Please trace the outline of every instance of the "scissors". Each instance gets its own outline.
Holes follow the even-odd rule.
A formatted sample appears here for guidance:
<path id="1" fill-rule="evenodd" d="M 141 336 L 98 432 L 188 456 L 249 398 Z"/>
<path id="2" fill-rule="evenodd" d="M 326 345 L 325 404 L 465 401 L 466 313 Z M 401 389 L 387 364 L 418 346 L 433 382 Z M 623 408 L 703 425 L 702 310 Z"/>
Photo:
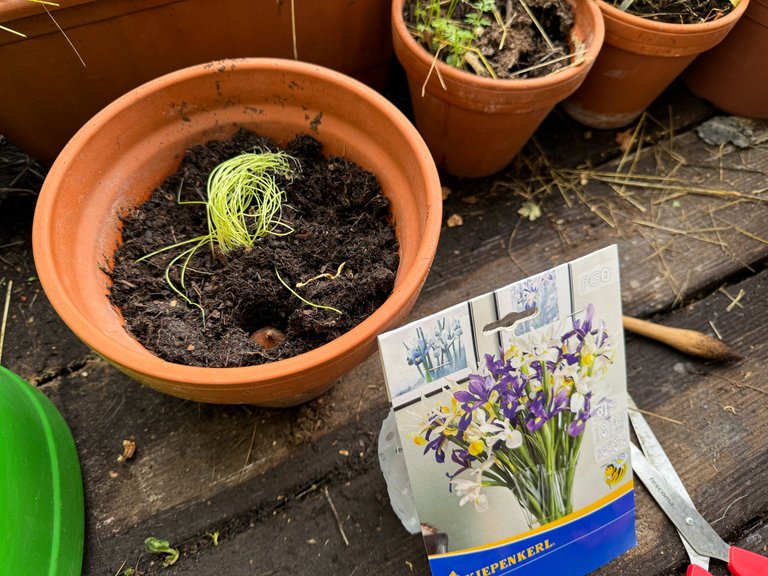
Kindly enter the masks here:
<path id="1" fill-rule="evenodd" d="M 643 482 L 650 493 L 677 529 L 691 562 L 685 576 L 712 576 L 708 570 L 710 557 L 727 562 L 729 572 L 735 576 L 768 576 L 768 558 L 735 546 L 731 546 L 721 539 L 712 527 L 697 511 L 672 465 L 642 414 L 635 409 L 634 402 L 630 399 L 629 417 L 643 451 L 633 444 L 631 446 L 631 459 L 634 472 Z"/>

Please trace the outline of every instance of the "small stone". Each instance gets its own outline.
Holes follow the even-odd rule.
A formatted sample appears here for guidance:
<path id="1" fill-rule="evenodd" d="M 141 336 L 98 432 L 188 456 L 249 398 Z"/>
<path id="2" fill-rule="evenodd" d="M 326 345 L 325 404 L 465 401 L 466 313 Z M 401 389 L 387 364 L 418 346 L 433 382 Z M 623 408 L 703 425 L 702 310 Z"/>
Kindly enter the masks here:
<path id="1" fill-rule="evenodd" d="M 442 194 L 442 199 L 445 200 L 449 197 L 451 193 L 451 189 L 446 186 L 442 186 L 441 188 Z"/>
<path id="2" fill-rule="evenodd" d="M 473 195 L 469 195 L 461 198 L 461 201 L 469 205 L 473 205 L 477 203 L 478 201 L 477 196 Z"/>
<path id="3" fill-rule="evenodd" d="M 341 449 L 340 451 L 339 449 L 339 454 L 343 456 L 348 457 L 349 455 L 349 451 L 345 449 Z"/>
<path id="4" fill-rule="evenodd" d="M 755 136 L 752 127 L 752 122 L 748 119 L 729 116 L 716 116 L 706 121 L 696 128 L 697 135 L 706 143 L 710 145 L 722 145 L 730 143 L 740 148 L 747 148 L 751 146 L 755 143 Z"/>
<path id="5" fill-rule="evenodd" d="M 448 218 L 446 223 L 448 228 L 458 227 L 463 225 L 463 218 L 458 214 L 454 213 Z"/>
<path id="6" fill-rule="evenodd" d="M 196 347 L 192 344 L 191 344 L 187 346 L 187 350 L 189 351 L 193 351 L 195 348 Z"/>

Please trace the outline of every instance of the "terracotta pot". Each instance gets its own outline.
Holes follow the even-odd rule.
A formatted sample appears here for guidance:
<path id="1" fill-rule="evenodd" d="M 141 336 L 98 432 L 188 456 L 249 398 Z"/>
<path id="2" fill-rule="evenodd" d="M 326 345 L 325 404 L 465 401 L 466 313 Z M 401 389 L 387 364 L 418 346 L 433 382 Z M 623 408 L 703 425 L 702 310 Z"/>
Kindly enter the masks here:
<path id="1" fill-rule="evenodd" d="M 698 54 L 713 47 L 723 39 L 745 11 L 750 0 L 741 0 L 738 7 L 720 19 L 702 24 L 674 24 L 662 23 L 628 14 L 601 0 L 597 0 L 605 20 L 605 44 L 589 75 L 577 92 L 563 104 L 569 115 L 581 123 L 594 128 L 615 128 L 627 125 L 637 118 L 685 68 Z"/>
<path id="2" fill-rule="evenodd" d="M 217 59 L 243 57 L 294 58 L 291 0 L 69 0 L 60 8 L 49 8 L 86 62 L 85 68 L 40 4 L 22 0 L 0 1 L 0 23 L 29 35 L 25 39 L 0 30 L 0 133 L 38 159 L 50 164 L 69 138 L 96 112 L 126 91 L 168 72 Z M 378 88 L 383 87 L 392 56 L 389 22 L 389 0 L 294 0 L 298 59 L 326 66 L 353 76 Z"/>
<path id="3" fill-rule="evenodd" d="M 409 121 L 382 96 L 353 79 L 318 66 L 280 59 L 244 59 L 215 62 L 171 73 L 135 89 L 103 109 L 71 139 L 50 170 L 38 200 L 33 227 L 33 246 L 37 272 L 50 302 L 64 321 L 84 343 L 131 377 L 162 392 L 197 401 L 217 403 L 249 403 L 270 406 L 294 405 L 319 395 L 376 349 L 375 336 L 401 322 L 414 304 L 434 258 L 441 224 L 441 190 L 437 171 L 425 144 Z M 326 155 L 342 155 L 375 174 L 391 203 L 396 233 L 400 246 L 400 262 L 392 295 L 367 320 L 334 341 L 299 356 L 265 365 L 237 368 L 202 368 L 169 363 L 153 355 L 125 332 L 120 313 L 107 300 L 107 279 L 99 266 L 112 266 L 111 256 L 120 238 L 120 216 L 148 198 L 152 190 L 177 169 L 184 151 L 193 145 L 231 136 L 239 127 L 250 128 L 284 145 L 298 133 L 310 133 L 324 144 Z M 323 119 L 313 132 L 312 123 L 321 114 Z"/>
<path id="4" fill-rule="evenodd" d="M 603 41 L 604 29 L 599 11 L 591 0 L 572 0 L 576 15 L 573 37 L 587 49 L 584 61 L 580 64 L 540 78 L 499 80 L 481 77 L 454 68 L 438 60 L 436 65 L 447 86 L 444 90 L 436 73 L 429 74 L 435 58 L 413 38 L 406 26 L 403 16 L 404 0 L 394 0 L 392 4 L 392 28 L 395 53 L 406 72 L 416 124 L 432 152 L 437 164 L 451 174 L 470 177 L 486 176 L 500 170 L 510 162 L 555 105 L 570 95 L 584 79 L 599 51 Z M 422 98 L 422 87 L 428 77 L 425 93 Z"/>
<path id="5" fill-rule="evenodd" d="M 768 0 L 751 0 L 744 15 L 725 39 L 716 47 L 698 57 L 686 71 L 683 77 L 686 84 L 696 95 L 710 101 L 718 108 L 731 114 L 756 118 L 768 118 L 768 65 L 765 60 L 768 55 Z"/>

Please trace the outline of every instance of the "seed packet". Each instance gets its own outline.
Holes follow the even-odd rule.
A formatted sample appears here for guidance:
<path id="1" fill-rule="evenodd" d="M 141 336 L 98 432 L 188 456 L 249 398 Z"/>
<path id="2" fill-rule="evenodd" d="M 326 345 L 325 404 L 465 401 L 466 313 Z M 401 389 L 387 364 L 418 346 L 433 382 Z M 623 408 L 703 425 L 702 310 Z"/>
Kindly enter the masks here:
<path id="1" fill-rule="evenodd" d="M 557 574 L 563 576 L 588 574 L 635 545 L 633 480 L 629 457 L 625 355 L 622 327 L 618 253 L 614 245 L 475 298 L 379 336 L 379 346 L 384 374 L 433 576 L 480 576 Z"/>

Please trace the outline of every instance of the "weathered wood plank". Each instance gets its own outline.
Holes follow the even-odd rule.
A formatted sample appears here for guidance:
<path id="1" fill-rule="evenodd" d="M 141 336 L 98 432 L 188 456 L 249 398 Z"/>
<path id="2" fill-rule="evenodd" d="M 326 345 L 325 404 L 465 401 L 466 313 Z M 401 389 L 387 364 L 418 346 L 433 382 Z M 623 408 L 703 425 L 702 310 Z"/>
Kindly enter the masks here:
<path id="1" fill-rule="evenodd" d="M 0 304 L 4 304 L 8 283 L 12 281 L 12 290 L 3 351 L 3 364 L 26 379 L 34 383 L 43 382 L 67 370 L 68 366 L 77 366 L 88 350 L 72 334 L 51 308 L 37 278 L 32 256 L 31 227 L 36 197 L 28 193 L 10 193 L 3 199 L 0 211 Z"/>
<path id="2" fill-rule="evenodd" d="M 411 573 L 406 559 L 419 575 L 424 567 L 420 538 L 410 538 L 399 528 L 382 495 L 384 485 L 369 446 L 387 407 L 378 358 L 367 360 L 323 398 L 298 409 L 278 411 L 255 408 L 203 406 L 166 397 L 139 386 L 90 355 L 52 312 L 33 279 L 28 230 L 32 209 L 29 199 L 5 197 L 0 215 L 0 243 L 27 242 L 0 253 L 0 275 L 15 274 L 13 304 L 19 312 L 8 324 L 5 364 L 27 378 L 42 385 L 67 418 L 77 439 L 84 471 L 89 515 L 86 574 L 114 573 L 125 559 L 134 560 L 141 554 L 143 537 L 154 535 L 187 542 L 188 554 L 177 573 L 219 574 L 223 565 L 245 573 L 253 551 L 270 561 L 276 575 L 288 565 L 300 574 L 299 558 L 309 562 L 305 547 L 317 546 L 318 564 L 341 573 Z M 766 244 L 739 232 L 696 233 L 705 240 L 624 223 L 615 231 L 584 206 L 568 207 L 560 197 L 547 200 L 543 219 L 517 223 L 520 198 L 495 185 L 509 175 L 477 181 L 448 181 L 454 192 L 446 204 L 446 217 L 454 210 L 464 215 L 464 227 L 444 230 L 437 258 L 413 317 L 424 315 L 596 248 L 618 241 L 621 251 L 625 309 L 641 316 L 668 310 L 677 300 L 687 301 L 766 262 Z M 683 373 L 668 373 L 674 353 L 646 342 L 630 342 L 630 352 L 639 354 L 630 385 L 639 403 L 672 416 L 693 403 L 707 419 L 706 437 L 724 450 L 719 434 L 740 433 L 759 453 L 760 416 L 746 409 L 743 426 L 726 426 L 707 395 L 699 395 L 699 364 L 682 359 Z M 726 150 L 721 160 L 728 183 L 716 183 L 707 175 L 719 174 L 721 159 L 690 132 L 675 138 L 675 146 L 690 163 L 709 163 L 713 168 L 690 170 L 685 182 L 701 179 L 702 185 L 751 190 L 765 186 L 768 151 L 760 147 L 745 154 Z M 616 154 L 615 132 L 595 132 L 590 140 L 555 114 L 537 137 L 555 166 L 575 166 L 586 159 L 601 160 Z M 708 318 L 737 347 L 761 346 L 763 309 L 742 319 L 752 331 L 744 337 L 731 323 L 734 311 L 720 318 L 687 311 L 671 315 L 670 321 L 709 331 Z M 318 534 L 335 535 L 336 526 L 318 492 L 292 498 L 312 483 L 327 483 L 339 509 L 347 506 L 357 541 L 348 549 L 336 539 L 326 542 L 295 527 L 308 517 Z M 716 199 L 680 198 L 681 207 L 668 206 L 650 221 L 667 226 L 714 227 L 709 212 Z M 758 238 L 768 235 L 765 205 L 743 203 L 714 213 Z M 659 575 L 682 564 L 682 550 L 671 536 L 658 543 L 668 563 L 658 561 Z M 642 547 L 621 560 L 619 574 L 639 574 L 649 557 Z M 247 525 L 233 525 L 220 547 L 203 546 L 205 532 L 227 526 L 232 518 Z M 117 464 L 123 438 L 135 438 L 139 447 L 135 462 Z M 599 208 L 614 195 L 606 185 L 590 184 L 585 192 Z M 353 445 L 362 438 L 364 458 L 342 457 L 333 442 Z M 675 536 L 659 515 L 644 527 L 653 535 Z M 718 368 L 703 380 L 709 387 L 740 376 Z M 380 521 L 381 532 L 372 531 L 357 515 L 367 509 Z M 715 498 L 729 476 L 719 479 L 706 471 L 701 474 L 716 487 L 705 498 Z M 638 173 L 655 169 L 656 157 L 650 155 L 636 167 Z M 684 455 L 710 454 L 710 449 L 698 444 L 692 453 L 674 445 Z M 674 444 L 687 439 L 674 429 L 665 432 Z M 750 356 L 744 364 L 758 374 L 762 365 Z M 687 127 L 692 117 L 681 112 L 674 124 Z M 514 230 L 513 263 L 506 246 Z M 716 293 L 703 302 L 729 301 Z M 278 524 L 284 510 L 294 521 Z M 652 254 L 662 246 L 665 262 Z M 274 535 L 287 538 L 284 549 Z M 766 464 L 762 452 L 754 462 Z M 728 250 L 712 242 L 728 242 Z M 305 544 L 313 536 L 320 544 Z M 718 396 L 729 393 L 715 386 Z M 373 565 L 382 572 L 364 570 Z"/>
<path id="3" fill-rule="evenodd" d="M 42 183 L 43 168 L 34 164 L 27 166 L 27 160 L 0 136 L 0 158 L 14 160 L 14 165 L 0 166 L 0 279 L 12 279 L 15 285 L 4 356 L 4 364 L 32 383 L 44 383 L 57 375 L 64 374 L 81 366 L 88 351 L 72 334 L 51 309 L 36 279 L 31 254 L 31 226 L 36 193 Z M 496 181 L 506 178 L 504 173 L 491 178 L 461 181 L 445 177 L 455 193 L 446 203 L 446 213 L 468 210 L 464 228 L 444 231 L 434 271 L 427 285 L 445 285 L 441 278 L 456 276 L 469 263 L 470 268 L 502 256 L 521 201 L 504 191 L 498 199 L 491 191 Z M 598 165 L 619 154 L 614 130 L 597 131 L 584 129 L 556 108 L 537 132 L 536 140 L 555 166 L 574 167 L 583 164 Z M 650 113 L 661 120 L 649 128 L 649 136 L 671 129 L 677 134 L 712 114 L 712 108 L 690 94 L 680 83 L 675 83 L 654 104 Z M 407 87 L 401 70 L 395 69 L 385 94 L 403 110 L 409 111 Z M 524 233 L 535 243 L 544 243 L 548 237 L 548 227 L 539 222 Z M 460 199 L 476 195 L 481 201 L 475 208 Z M 28 192 L 2 192 L 5 186 Z"/>
<path id="4" fill-rule="evenodd" d="M 707 146 L 692 131 L 674 138 L 671 153 L 664 152 L 666 144 L 647 150 L 633 172 L 644 175 L 667 174 L 675 168 L 674 157 L 684 158 L 689 165 L 677 168 L 674 173 L 676 181 L 653 182 L 654 185 L 669 186 L 668 190 L 639 190 L 629 187 L 630 200 L 620 198 L 608 185 L 592 180 L 579 192 L 589 203 L 579 202 L 572 190 L 566 191 L 573 205 L 569 208 L 561 197 L 547 198 L 543 217 L 534 222 L 520 218 L 516 212 L 521 200 L 507 191 L 489 188 L 484 195 L 473 193 L 475 204 L 446 209 L 446 217 L 454 210 L 464 218 L 464 226 L 443 229 L 437 259 L 424 294 L 424 300 L 432 301 L 433 294 L 462 286 L 462 294 L 479 294 L 487 288 L 563 262 L 572 257 L 614 242 L 618 243 L 622 260 L 623 298 L 627 312 L 638 315 L 647 315 L 669 308 L 674 302 L 687 301 L 693 295 L 709 290 L 724 278 L 744 272 L 764 261 L 768 252 L 768 195 L 763 194 L 761 201 L 730 203 L 737 198 L 720 198 L 691 194 L 660 202 L 678 192 L 674 187 L 741 191 L 747 194 L 764 190 L 768 181 L 768 149 L 759 147 L 745 151 Z M 599 168 L 607 173 L 616 171 L 615 161 Z M 611 228 L 592 209 L 604 214 L 617 228 Z M 633 203 L 647 211 L 642 212 Z"/>
<path id="5" fill-rule="evenodd" d="M 344 575 L 360 565 L 357 573 L 407 573 L 405 561 L 424 567 L 420 539 L 407 536 L 389 509 L 375 454 L 375 434 L 387 408 L 379 391 L 370 390 L 371 402 L 364 401 L 359 415 L 346 414 L 346 424 L 332 423 L 334 431 L 282 454 L 280 446 L 291 441 L 281 426 L 283 411 L 195 405 L 156 394 L 127 380 L 120 386 L 121 402 L 145 407 L 144 422 L 121 421 L 118 407 L 103 408 L 112 389 L 103 373 L 89 370 L 87 378 L 73 374 L 58 387 L 44 387 L 70 420 L 84 461 L 89 507 L 96 516 L 90 523 L 86 575 L 115 571 L 125 559 L 134 564 L 142 554 L 142 540 L 151 535 L 181 543 L 186 556 L 172 574 L 201 574 L 244 571 L 254 559 L 257 573 L 282 573 L 289 568 L 302 574 L 301 563 L 318 553 L 317 564 Z M 725 538 L 738 537 L 743 526 L 768 514 L 768 453 L 764 446 L 766 394 L 751 387 L 768 389 L 757 376 L 765 372 L 768 309 L 762 297 L 768 287 L 768 271 L 726 289 L 734 295 L 744 290 L 740 305 L 725 313 L 729 299 L 719 291 L 665 319 L 664 323 L 707 331 L 711 320 L 725 339 L 745 355 L 744 361 L 728 366 L 708 365 L 643 339 L 628 340 L 628 386 L 640 406 L 662 416 L 686 421 L 685 426 L 649 417 L 704 516 L 714 520 L 727 513 L 715 526 Z M 638 529 L 641 545 L 600 573 L 608 574 L 670 574 L 682 567 L 683 553 L 670 526 L 641 487 L 638 491 Z M 305 491 L 314 484 L 328 486 L 350 537 L 351 548 L 344 547 L 325 499 L 317 490 Z M 275 449 L 284 460 L 270 469 L 252 465 L 242 468 L 255 421 L 259 424 L 253 451 L 254 462 Z M 123 466 L 115 462 L 121 436 L 134 434 L 140 450 L 135 461 Z M 359 399 L 343 382 L 327 396 L 329 410 L 350 408 L 349 396 Z M 95 419 L 99 410 L 112 420 L 113 434 L 98 441 L 88 427 L 102 428 Z M 220 547 L 207 546 L 206 532 L 221 531 Z M 71 417 L 87 403 L 95 407 L 81 419 Z M 220 465 L 224 482 L 210 481 Z M 145 557 L 140 565 L 151 574 L 154 569 Z M 136 433 L 149 425 L 152 432 L 147 438 Z M 109 470 L 120 472 L 117 478 L 109 478 Z"/>
<path id="6" fill-rule="evenodd" d="M 711 321 L 727 341 L 733 344 L 745 356 L 742 361 L 728 366 L 717 366 L 682 357 L 672 357 L 659 345 L 649 342 L 631 341 L 628 374 L 630 391 L 640 407 L 665 417 L 684 421 L 683 426 L 658 418 L 648 418 L 657 436 L 669 454 L 698 509 L 726 540 L 740 537 L 744 528 L 764 520 L 768 512 L 768 453 L 765 442 L 767 421 L 768 389 L 761 375 L 765 373 L 768 348 L 766 344 L 768 309 L 764 298 L 768 287 L 768 272 L 763 272 L 727 289 L 736 293 L 743 288 L 742 308 L 736 307 L 726 313 L 729 299 L 719 292 L 671 315 L 665 324 L 705 330 Z M 670 524 L 642 487 L 638 491 L 638 536 L 642 539 L 640 547 L 603 570 L 599 574 L 642 574 L 647 572 L 645 564 L 652 565 L 658 574 L 683 573 L 684 552 Z M 747 541 L 746 545 L 755 551 L 764 552 L 754 541 Z"/>

